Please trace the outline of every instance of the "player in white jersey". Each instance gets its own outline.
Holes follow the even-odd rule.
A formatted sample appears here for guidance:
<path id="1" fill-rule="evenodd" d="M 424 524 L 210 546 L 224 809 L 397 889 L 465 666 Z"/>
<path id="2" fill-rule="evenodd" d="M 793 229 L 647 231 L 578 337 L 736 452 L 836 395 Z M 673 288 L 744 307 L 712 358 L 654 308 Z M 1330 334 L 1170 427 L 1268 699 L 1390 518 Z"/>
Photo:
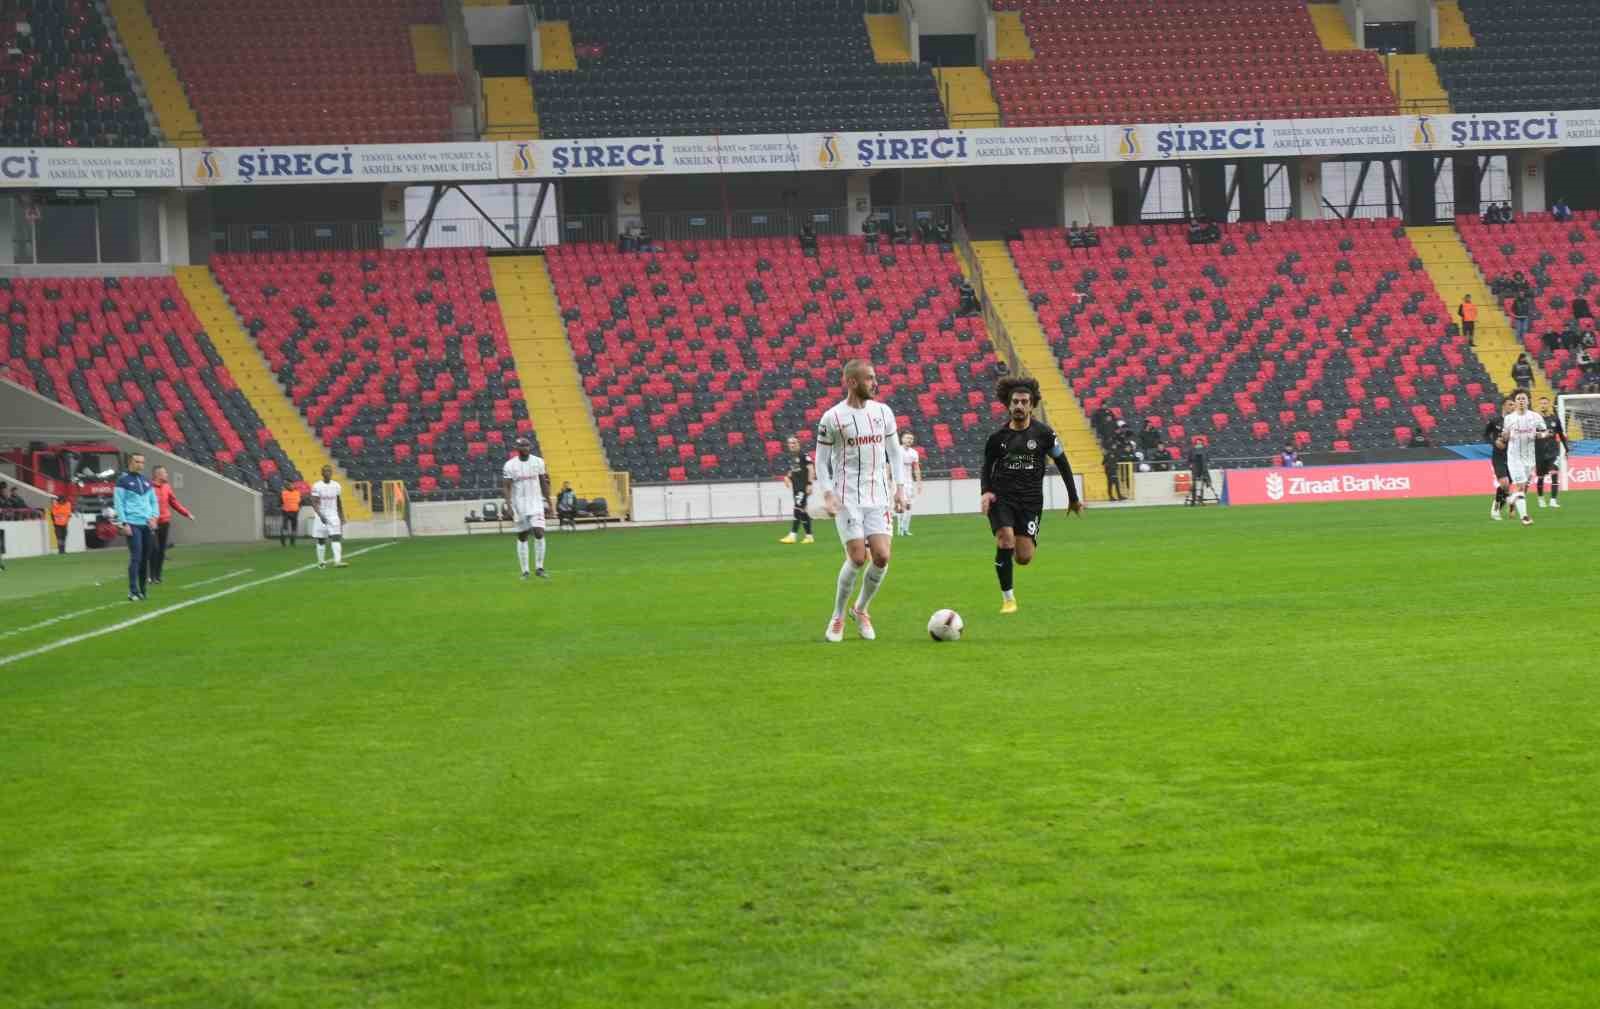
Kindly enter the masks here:
<path id="1" fill-rule="evenodd" d="M 325 464 L 321 472 L 322 479 L 311 486 L 310 498 L 313 511 L 312 534 L 316 545 L 315 550 L 319 568 L 326 568 L 325 551 L 331 542 L 334 568 L 343 568 L 348 566 L 342 559 L 342 528 L 344 519 L 341 485 L 333 479 L 333 467 Z"/>
<path id="2" fill-rule="evenodd" d="M 888 406 L 874 400 L 878 385 L 872 363 L 856 358 L 844 367 L 845 399 L 828 410 L 819 422 L 815 462 L 818 481 L 824 491 L 824 509 L 834 517 L 847 556 L 837 578 L 834 612 L 825 632 L 826 641 L 841 642 L 847 606 L 857 575 L 866 566 L 859 598 L 849 613 L 864 640 L 876 638 L 867 608 L 884 580 L 891 553 L 891 512 L 905 508 L 903 459 L 894 414 Z"/>
<path id="3" fill-rule="evenodd" d="M 915 436 L 911 431 L 901 433 L 903 473 L 901 482 L 906 489 L 906 506 L 898 515 L 898 535 L 911 536 L 911 521 L 915 499 L 921 494 L 923 477 L 920 452 L 915 447 Z"/>
<path id="4" fill-rule="evenodd" d="M 1524 526 L 1531 525 L 1533 520 L 1527 513 L 1526 496 L 1536 471 L 1537 441 L 1550 436 L 1544 417 L 1528 408 L 1529 398 L 1525 390 L 1515 393 L 1515 409 L 1504 417 L 1503 430 L 1507 446 L 1507 464 L 1513 491 L 1511 499 Z"/>
<path id="5" fill-rule="evenodd" d="M 546 547 L 545 530 L 545 514 L 555 510 L 550 504 L 550 480 L 543 459 L 531 454 L 531 440 L 520 436 L 515 443 L 516 455 L 505 463 L 502 474 L 505 499 L 510 509 L 517 538 L 516 550 L 523 580 L 529 578 L 529 550 L 527 540 L 531 532 L 535 542 L 535 572 L 539 578 L 548 578 L 545 568 Z"/>

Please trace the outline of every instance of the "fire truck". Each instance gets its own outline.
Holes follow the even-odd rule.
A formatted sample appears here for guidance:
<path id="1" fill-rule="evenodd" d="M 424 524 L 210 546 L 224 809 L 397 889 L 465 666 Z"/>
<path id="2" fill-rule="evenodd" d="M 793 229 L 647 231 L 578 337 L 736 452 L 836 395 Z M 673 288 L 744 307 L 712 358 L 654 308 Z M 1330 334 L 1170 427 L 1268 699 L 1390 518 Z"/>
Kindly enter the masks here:
<path id="1" fill-rule="evenodd" d="M 91 547 L 103 545 L 115 536 L 115 525 L 110 518 L 114 500 L 115 479 L 121 467 L 122 454 L 116 446 L 102 442 L 76 442 L 53 444 L 35 442 L 22 449 L 0 450 L 0 463 L 9 464 L 18 479 L 55 496 L 63 497 L 72 503 L 74 511 L 84 515 L 86 543 Z"/>

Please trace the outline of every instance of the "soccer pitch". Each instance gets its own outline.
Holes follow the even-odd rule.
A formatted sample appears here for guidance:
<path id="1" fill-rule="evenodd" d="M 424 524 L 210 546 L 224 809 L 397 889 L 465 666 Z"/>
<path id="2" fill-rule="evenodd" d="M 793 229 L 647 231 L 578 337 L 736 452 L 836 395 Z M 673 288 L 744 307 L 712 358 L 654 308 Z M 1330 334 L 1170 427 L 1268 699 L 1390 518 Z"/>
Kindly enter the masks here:
<path id="1" fill-rule="evenodd" d="M 1480 499 L 1360 505 L 1048 512 L 1036 563 L 1017 572 L 1018 616 L 1000 617 L 988 526 L 979 518 L 918 519 L 873 607 L 879 640 L 822 643 L 840 551 L 828 522 L 813 546 L 779 546 L 784 524 L 553 535 L 549 583 L 519 581 L 510 536 L 409 541 L 352 557 L 351 567 L 266 580 L 311 562 L 311 547 L 180 548 L 146 604 L 123 602 L 125 553 L 14 562 L 0 580 L 0 660 L 179 603 L 238 590 L 0 668 L 0 1005 L 24 1007 L 860 1007 L 1593 1007 L 1600 984 L 1599 708 L 1600 582 L 1591 573 L 1600 495 L 1575 494 L 1530 529 L 1490 521 Z M 968 636 L 952 646 L 927 640 L 926 616 L 943 605 L 963 613 Z"/>

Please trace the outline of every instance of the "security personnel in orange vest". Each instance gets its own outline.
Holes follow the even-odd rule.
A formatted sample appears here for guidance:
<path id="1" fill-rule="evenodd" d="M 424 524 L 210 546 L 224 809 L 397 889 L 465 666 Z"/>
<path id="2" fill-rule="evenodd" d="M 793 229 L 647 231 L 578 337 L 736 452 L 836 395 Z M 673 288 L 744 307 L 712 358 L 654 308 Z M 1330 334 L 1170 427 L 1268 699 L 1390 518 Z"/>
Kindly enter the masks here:
<path id="1" fill-rule="evenodd" d="M 58 547 L 58 554 L 65 554 L 66 548 L 69 521 L 73 512 L 72 504 L 63 497 L 57 496 L 50 506 L 51 519 L 55 529 Z"/>
<path id="2" fill-rule="evenodd" d="M 280 545 L 291 546 L 296 545 L 298 530 L 298 516 L 301 506 L 301 494 L 297 484 L 286 484 L 280 493 Z"/>
<path id="3" fill-rule="evenodd" d="M 1462 333 L 1471 342 L 1474 336 L 1475 325 L 1478 315 L 1478 306 L 1472 302 L 1471 294 L 1467 294 L 1458 308 L 1458 314 L 1461 320 Z"/>

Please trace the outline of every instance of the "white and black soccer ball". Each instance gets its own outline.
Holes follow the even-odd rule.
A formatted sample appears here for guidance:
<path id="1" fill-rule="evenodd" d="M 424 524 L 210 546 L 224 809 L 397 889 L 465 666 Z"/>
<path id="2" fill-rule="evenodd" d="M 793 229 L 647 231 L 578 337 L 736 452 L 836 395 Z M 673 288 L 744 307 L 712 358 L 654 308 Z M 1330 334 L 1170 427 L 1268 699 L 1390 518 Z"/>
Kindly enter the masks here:
<path id="1" fill-rule="evenodd" d="M 946 608 L 936 611 L 930 618 L 928 625 L 928 632 L 933 641 L 940 642 L 955 642 L 961 638 L 964 626 L 961 616 L 955 610 Z"/>

